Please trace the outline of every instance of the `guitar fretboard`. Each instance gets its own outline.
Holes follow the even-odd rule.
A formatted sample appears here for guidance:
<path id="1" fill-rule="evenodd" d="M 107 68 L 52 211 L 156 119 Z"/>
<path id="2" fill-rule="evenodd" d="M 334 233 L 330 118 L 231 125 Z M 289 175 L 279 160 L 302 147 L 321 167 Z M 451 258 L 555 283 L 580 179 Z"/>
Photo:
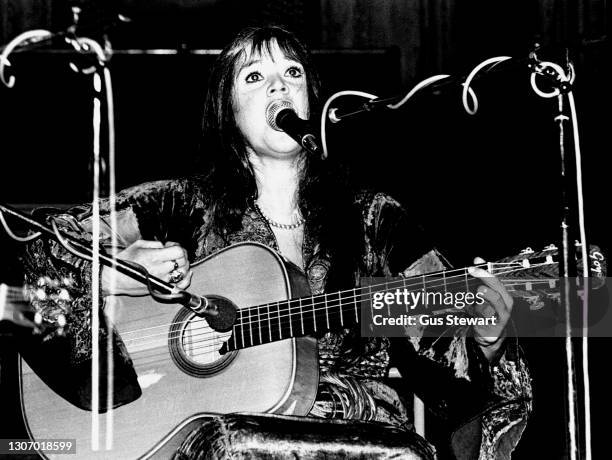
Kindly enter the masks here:
<path id="1" fill-rule="evenodd" d="M 369 285 L 348 290 L 299 298 L 260 305 L 239 310 L 236 323 L 233 327 L 233 333 L 224 348 L 229 351 L 282 340 L 350 326 L 359 322 L 363 303 L 370 300 L 375 292 L 392 292 L 399 290 L 443 293 L 472 290 L 477 281 L 469 276 L 467 269 L 454 270 L 452 276 L 448 276 L 446 271 L 415 277 L 394 279 L 384 283 Z"/>

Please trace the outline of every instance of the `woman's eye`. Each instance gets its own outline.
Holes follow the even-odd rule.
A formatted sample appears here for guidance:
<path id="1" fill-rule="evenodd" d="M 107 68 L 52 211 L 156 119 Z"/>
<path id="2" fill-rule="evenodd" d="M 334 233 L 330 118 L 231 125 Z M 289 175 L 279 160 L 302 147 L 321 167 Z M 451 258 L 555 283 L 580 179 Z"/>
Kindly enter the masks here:
<path id="1" fill-rule="evenodd" d="M 251 83 L 256 82 L 261 80 L 262 78 L 261 74 L 258 72 L 251 72 L 246 76 L 245 80 L 247 83 Z"/>
<path id="2" fill-rule="evenodd" d="M 303 71 L 301 68 L 297 67 L 291 67 L 287 70 L 287 74 L 292 77 L 297 78 L 301 77 L 303 75 Z"/>

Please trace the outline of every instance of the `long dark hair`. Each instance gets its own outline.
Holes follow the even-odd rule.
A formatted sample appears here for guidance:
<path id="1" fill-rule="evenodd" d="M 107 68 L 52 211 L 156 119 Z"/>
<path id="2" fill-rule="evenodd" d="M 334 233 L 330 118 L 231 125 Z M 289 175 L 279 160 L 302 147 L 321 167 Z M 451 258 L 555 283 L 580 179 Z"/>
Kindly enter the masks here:
<path id="1" fill-rule="evenodd" d="M 232 102 L 232 96 L 237 66 L 250 57 L 246 55 L 248 49 L 254 55 L 270 53 L 275 42 L 286 56 L 300 63 L 305 71 L 311 120 L 317 120 L 319 115 L 320 82 L 309 52 L 302 42 L 291 32 L 279 25 L 245 28 L 221 53 L 211 71 L 207 95 L 204 106 L 203 137 L 209 172 L 208 179 L 212 187 L 211 192 L 214 205 L 214 229 L 221 234 L 234 230 L 239 226 L 243 213 L 257 196 L 257 190 L 254 172 L 248 158 L 245 141 L 236 123 Z M 298 205 L 302 214 L 306 219 L 308 230 L 330 254 L 344 252 L 341 248 L 346 246 L 346 242 L 353 239 L 345 232 L 338 234 L 338 229 L 352 226 L 354 231 L 359 228 L 352 210 L 352 195 L 345 169 L 331 161 L 307 154 L 303 159 L 298 190 Z M 356 254 L 354 246 L 350 254 Z"/>

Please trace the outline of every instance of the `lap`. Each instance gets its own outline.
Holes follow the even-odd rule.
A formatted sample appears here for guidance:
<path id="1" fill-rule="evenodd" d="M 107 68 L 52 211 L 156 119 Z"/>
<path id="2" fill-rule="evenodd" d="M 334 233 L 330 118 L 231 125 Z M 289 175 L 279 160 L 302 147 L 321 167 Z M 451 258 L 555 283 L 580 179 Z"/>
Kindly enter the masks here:
<path id="1" fill-rule="evenodd" d="M 230 414 L 203 419 L 197 428 L 192 430 L 185 438 L 174 456 L 174 460 L 199 459 L 225 459 L 229 458 L 252 459 L 306 459 L 323 458 L 327 459 L 346 458 L 377 459 L 382 458 L 412 459 L 417 460 L 434 458 L 434 451 L 430 444 L 415 433 L 390 425 L 380 423 L 349 420 L 334 420 L 304 417 L 252 414 Z"/>

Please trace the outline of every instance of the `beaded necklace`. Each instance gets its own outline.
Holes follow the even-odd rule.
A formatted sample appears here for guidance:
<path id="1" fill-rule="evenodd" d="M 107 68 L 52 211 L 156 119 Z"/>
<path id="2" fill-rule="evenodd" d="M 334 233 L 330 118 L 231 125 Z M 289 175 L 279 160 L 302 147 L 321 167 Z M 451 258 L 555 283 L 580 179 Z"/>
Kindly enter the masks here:
<path id="1" fill-rule="evenodd" d="M 302 216 L 299 216 L 296 222 L 292 224 L 283 224 L 275 221 L 265 214 L 261 209 L 258 204 L 255 203 L 255 207 L 262 216 L 267 222 L 270 226 L 281 229 L 288 230 L 294 230 L 300 228 L 304 224 L 305 220 Z"/>

